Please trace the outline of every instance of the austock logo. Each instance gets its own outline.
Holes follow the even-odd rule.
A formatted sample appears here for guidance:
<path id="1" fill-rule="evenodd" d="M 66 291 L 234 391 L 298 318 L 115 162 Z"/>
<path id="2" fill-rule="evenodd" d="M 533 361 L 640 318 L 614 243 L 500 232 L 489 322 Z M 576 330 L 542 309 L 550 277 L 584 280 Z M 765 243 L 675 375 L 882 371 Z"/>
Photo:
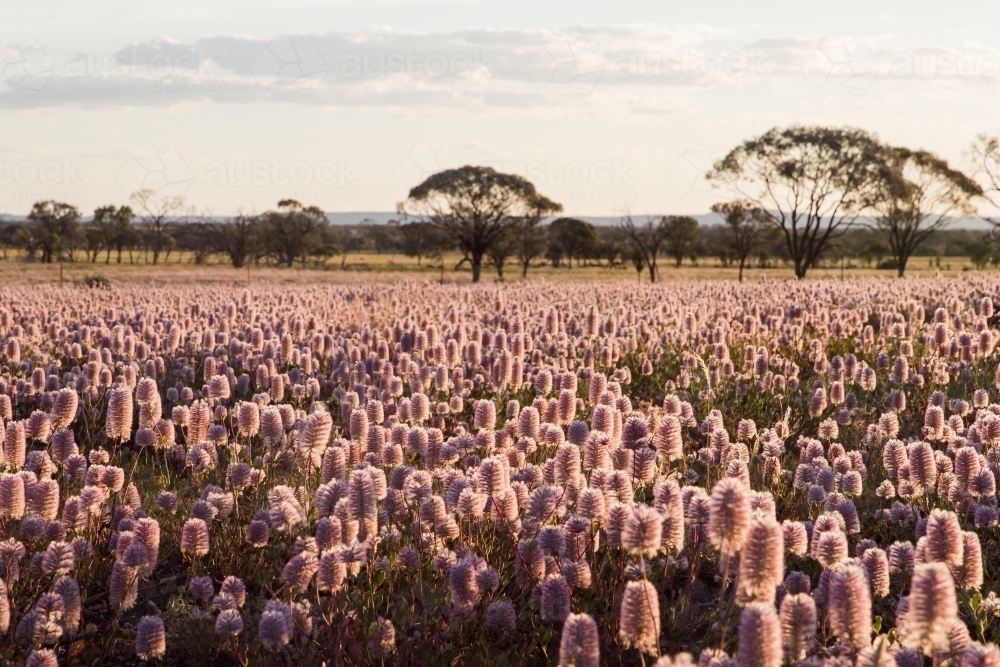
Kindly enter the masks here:
<path id="1" fill-rule="evenodd" d="M 76 204 L 82 204 L 84 183 L 80 173 L 84 164 L 68 157 L 40 162 L 26 161 L 8 162 L 0 155 L 0 188 L 12 192 L 14 203 L 29 203 L 39 200 L 60 200 Z"/>
<path id="2" fill-rule="evenodd" d="M 310 93 L 316 92 L 323 84 L 328 72 L 327 64 L 311 39 L 305 36 L 278 36 L 273 38 L 252 63 L 251 72 L 258 85 L 265 89 L 284 87 Z"/>
<path id="3" fill-rule="evenodd" d="M 10 36 L 0 35 L 0 81 L 27 96 L 32 97 L 40 94 L 48 81 L 52 71 L 52 63 L 34 37 L 19 41 Z"/>
<path id="4" fill-rule="evenodd" d="M 594 91 L 605 71 L 604 63 L 592 46 L 586 40 L 558 34 L 550 37 L 545 44 L 534 52 L 525 65 L 524 71 L 538 90 L 572 97 L 585 103 L 587 97 Z"/>
<path id="5" fill-rule="evenodd" d="M 193 182 L 193 174 L 177 149 L 172 145 L 161 151 L 151 144 L 144 143 L 139 145 L 118 172 L 115 180 L 127 197 L 138 190 L 152 190 L 163 196 L 183 196 Z"/>

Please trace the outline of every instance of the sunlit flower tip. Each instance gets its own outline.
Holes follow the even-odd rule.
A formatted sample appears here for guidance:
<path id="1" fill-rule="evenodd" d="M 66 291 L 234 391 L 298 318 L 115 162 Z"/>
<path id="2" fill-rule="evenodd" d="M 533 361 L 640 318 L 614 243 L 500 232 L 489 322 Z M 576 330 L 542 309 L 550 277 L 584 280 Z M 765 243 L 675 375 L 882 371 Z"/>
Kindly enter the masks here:
<path id="1" fill-rule="evenodd" d="M 183 526 L 180 543 L 180 548 L 181 552 L 189 556 L 202 556 L 207 554 L 209 550 L 209 533 L 208 528 L 204 520 L 197 518 L 193 518 L 187 520 Z"/>
<path id="2" fill-rule="evenodd" d="M 598 667 L 600 661 L 598 629 L 596 623 L 592 617 L 586 614 L 569 614 L 564 621 L 560 643 L 559 667 Z"/>
<path id="3" fill-rule="evenodd" d="M 162 619 L 155 616 L 145 616 L 140 619 L 136 629 L 135 648 L 136 653 L 141 659 L 148 660 L 155 659 L 163 656 L 166 651 L 166 633 Z"/>
<path id="4" fill-rule="evenodd" d="M 651 582 L 643 580 L 627 582 L 623 593 L 619 617 L 619 637 L 626 647 L 633 647 L 643 653 L 654 655 L 658 653 L 660 629 L 660 614 L 658 592 Z"/>
<path id="5" fill-rule="evenodd" d="M 779 667 L 782 663 L 782 631 L 781 622 L 773 605 L 764 603 L 751 603 L 742 610 L 738 627 L 738 647 L 737 662 L 740 667 Z"/>

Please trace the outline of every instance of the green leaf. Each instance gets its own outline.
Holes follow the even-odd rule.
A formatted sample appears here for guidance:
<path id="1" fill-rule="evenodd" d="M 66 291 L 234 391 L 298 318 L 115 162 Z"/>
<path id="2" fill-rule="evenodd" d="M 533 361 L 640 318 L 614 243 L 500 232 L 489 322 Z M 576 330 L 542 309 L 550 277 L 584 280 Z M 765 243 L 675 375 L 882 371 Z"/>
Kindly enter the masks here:
<path id="1" fill-rule="evenodd" d="M 887 639 L 890 644 L 890 645 L 895 643 L 896 639 L 896 632 L 895 628 L 892 628 L 887 634 Z"/>
<path id="2" fill-rule="evenodd" d="M 982 596 L 980 592 L 977 591 L 970 599 L 970 605 L 973 611 L 977 611 L 978 610 L 982 600 Z"/>
<path id="3" fill-rule="evenodd" d="M 881 629 L 883 620 L 881 616 L 876 616 L 873 623 L 873 630 L 875 634 L 879 633 Z"/>

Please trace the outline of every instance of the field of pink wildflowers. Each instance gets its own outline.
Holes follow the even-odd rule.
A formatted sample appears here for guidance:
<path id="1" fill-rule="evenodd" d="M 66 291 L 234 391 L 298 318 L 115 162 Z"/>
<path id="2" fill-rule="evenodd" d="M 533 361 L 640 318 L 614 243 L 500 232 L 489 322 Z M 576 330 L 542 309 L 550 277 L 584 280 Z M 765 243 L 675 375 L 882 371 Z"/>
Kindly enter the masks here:
<path id="1" fill-rule="evenodd" d="M 1000 467 L 999 277 L 952 279 L 729 283 L 448 286 L 425 282 L 341 286 L 56 288 L 6 286 L 0 306 L 0 658 L 10 665 L 194 664 L 233 665 L 656 665 L 660 667 L 844 667 L 1000 667 L 996 480 Z"/>

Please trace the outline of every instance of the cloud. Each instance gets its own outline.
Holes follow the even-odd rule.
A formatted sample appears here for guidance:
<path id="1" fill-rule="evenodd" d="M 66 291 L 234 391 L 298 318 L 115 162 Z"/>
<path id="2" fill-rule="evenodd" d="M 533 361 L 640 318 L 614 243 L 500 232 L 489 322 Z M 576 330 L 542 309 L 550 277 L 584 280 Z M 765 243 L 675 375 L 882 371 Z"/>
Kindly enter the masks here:
<path id="1" fill-rule="evenodd" d="M 110 53 L 75 53 L 56 58 L 45 56 L 45 44 L 4 41 L 0 89 L 0 107 L 139 107 L 211 102 L 239 104 L 265 102 L 335 106 L 375 106 L 447 110 L 493 107 L 530 110 L 582 107 L 597 111 L 648 113 L 650 109 L 679 107 L 679 99 L 706 92 L 768 90 L 778 83 L 809 84 L 815 89 L 836 85 L 864 95 L 881 81 L 994 79 L 1000 76 L 1000 49 L 975 42 L 963 48 L 892 46 L 888 37 L 828 36 L 758 39 L 742 43 L 734 32 L 700 24 L 685 26 L 587 26 L 558 31 L 536 30 L 459 30 L 448 32 L 419 32 L 380 27 L 311 35 L 244 36 L 234 35 L 209 36 L 189 42 L 161 39 L 131 44 Z"/>

